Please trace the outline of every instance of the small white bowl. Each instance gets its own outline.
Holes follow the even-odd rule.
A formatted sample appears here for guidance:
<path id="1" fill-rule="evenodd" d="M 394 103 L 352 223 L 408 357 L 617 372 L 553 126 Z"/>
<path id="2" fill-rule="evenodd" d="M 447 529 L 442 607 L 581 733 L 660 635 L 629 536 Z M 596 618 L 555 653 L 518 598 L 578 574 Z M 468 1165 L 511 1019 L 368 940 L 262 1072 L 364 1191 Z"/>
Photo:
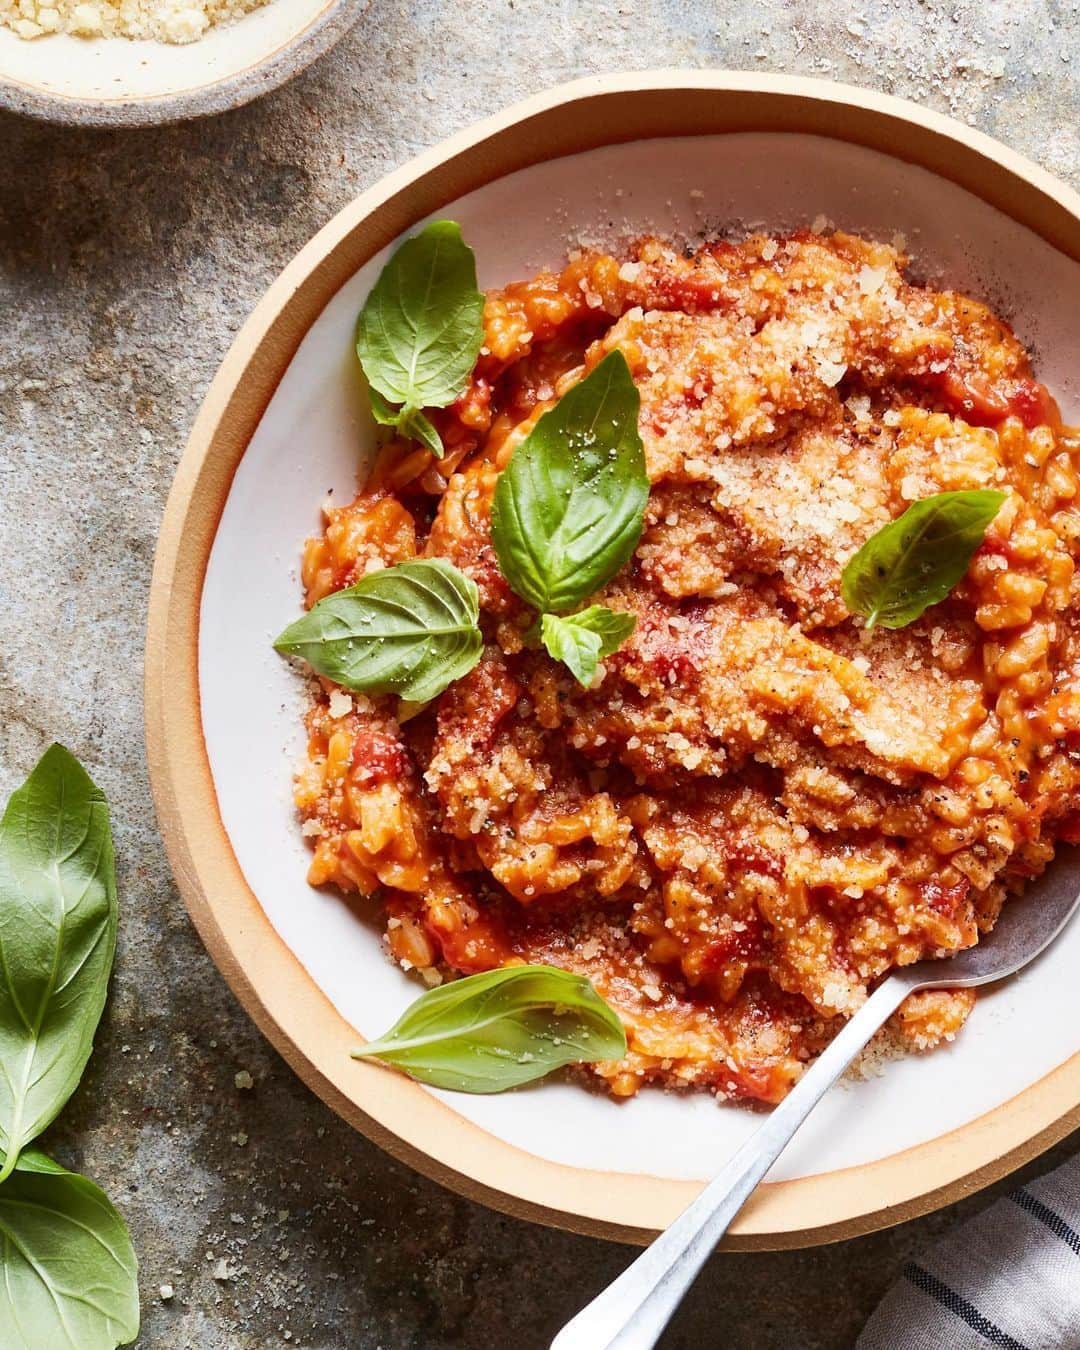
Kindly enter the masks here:
<path id="1" fill-rule="evenodd" d="M 60 34 L 26 40 L 0 25 L 0 107 L 52 122 L 94 126 L 145 126 L 216 113 L 246 103 L 293 78 L 340 39 L 366 9 L 370 0 L 272 0 L 235 23 L 211 28 L 201 40 L 185 45 L 119 38 L 86 39 Z"/>

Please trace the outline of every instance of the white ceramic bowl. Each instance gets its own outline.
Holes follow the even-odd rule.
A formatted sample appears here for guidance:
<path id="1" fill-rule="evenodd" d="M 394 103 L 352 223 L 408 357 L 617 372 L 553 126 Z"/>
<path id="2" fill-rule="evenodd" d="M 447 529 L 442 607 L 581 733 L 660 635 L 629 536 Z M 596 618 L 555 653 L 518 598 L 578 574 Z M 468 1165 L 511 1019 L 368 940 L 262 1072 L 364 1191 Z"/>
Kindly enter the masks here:
<path id="1" fill-rule="evenodd" d="M 385 957 L 373 929 L 336 895 L 304 884 L 307 853 L 290 802 L 290 770 L 303 745 L 301 680 L 271 649 L 271 638 L 299 611 L 298 558 L 303 538 L 317 529 L 324 492 L 349 501 L 374 438 L 351 352 L 356 313 L 396 239 L 432 214 L 458 219 L 477 256 L 482 286 L 531 275 L 581 240 L 649 232 L 692 234 L 724 225 L 790 228 L 818 217 L 883 238 L 904 232 L 918 273 L 991 300 L 1036 353 L 1038 370 L 1074 418 L 1080 418 L 1080 342 L 1074 302 L 1080 280 L 1080 199 L 989 139 L 900 102 L 823 83 L 748 76 L 668 73 L 583 82 L 521 106 L 405 167 L 340 214 L 285 271 L 242 333 L 209 394 L 169 502 L 155 574 L 148 656 L 148 734 L 158 810 L 181 888 L 212 953 L 249 1009 L 306 1080 L 359 1127 L 430 1174 L 512 1211 L 608 1235 L 642 1239 L 669 1221 L 757 1124 L 754 1112 L 648 1090 L 623 1105 L 559 1080 L 499 1097 L 436 1093 L 347 1055 L 356 1034 L 380 1034 L 419 992 Z M 1080 924 L 1019 978 L 986 994 L 955 1045 L 890 1064 L 882 1077 L 833 1090 L 733 1227 L 731 1245 L 794 1245 L 854 1234 L 922 1211 L 1014 1167 L 1076 1123 L 1080 1094 Z"/>
<path id="2" fill-rule="evenodd" d="M 85 39 L 59 34 L 27 41 L 0 25 L 0 107 L 50 121 L 91 126 L 141 126 L 215 113 L 240 105 L 286 82 L 331 47 L 363 13 L 370 0 L 272 0 L 235 23 L 212 28 L 197 43 L 180 45 L 122 39 Z"/>

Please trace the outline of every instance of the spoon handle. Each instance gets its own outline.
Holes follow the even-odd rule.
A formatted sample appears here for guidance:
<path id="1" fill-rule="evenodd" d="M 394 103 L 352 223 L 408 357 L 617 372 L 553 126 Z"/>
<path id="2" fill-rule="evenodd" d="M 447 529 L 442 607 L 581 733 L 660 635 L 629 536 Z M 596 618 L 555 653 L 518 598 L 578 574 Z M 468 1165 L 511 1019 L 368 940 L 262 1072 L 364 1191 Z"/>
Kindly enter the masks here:
<path id="1" fill-rule="evenodd" d="M 718 1241 L 811 1110 L 911 990 L 907 980 L 893 976 L 884 981 L 802 1076 L 798 1083 L 690 1206 L 612 1283 L 563 1328 L 552 1343 L 551 1350 L 651 1350 Z"/>

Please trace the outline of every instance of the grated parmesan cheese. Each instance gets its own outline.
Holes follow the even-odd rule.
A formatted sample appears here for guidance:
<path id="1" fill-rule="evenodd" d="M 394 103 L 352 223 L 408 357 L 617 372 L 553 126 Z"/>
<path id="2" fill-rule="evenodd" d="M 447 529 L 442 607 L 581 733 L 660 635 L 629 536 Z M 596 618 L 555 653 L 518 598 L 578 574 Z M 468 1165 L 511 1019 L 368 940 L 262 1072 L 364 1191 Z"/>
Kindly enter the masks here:
<path id="1" fill-rule="evenodd" d="M 336 689 L 331 692 L 329 700 L 329 712 L 331 717 L 336 719 L 348 715 L 353 709 L 353 701 L 350 695 L 341 690 Z"/>
<path id="2" fill-rule="evenodd" d="M 841 381 L 847 369 L 846 363 L 833 361 L 827 357 L 817 357 L 815 362 L 818 375 L 825 387 L 835 387 Z"/>
<path id="3" fill-rule="evenodd" d="M 264 5 L 268 0 L 0 0 L 0 23 L 27 40 L 55 33 L 65 33 L 76 37 L 146 39 L 180 45 L 197 41 L 213 26 L 235 22 L 249 12 Z"/>
<path id="4" fill-rule="evenodd" d="M 875 268 L 863 264 L 857 276 L 857 282 L 860 292 L 865 295 L 873 294 L 882 288 L 888 273 L 888 268 L 884 266 Z"/>

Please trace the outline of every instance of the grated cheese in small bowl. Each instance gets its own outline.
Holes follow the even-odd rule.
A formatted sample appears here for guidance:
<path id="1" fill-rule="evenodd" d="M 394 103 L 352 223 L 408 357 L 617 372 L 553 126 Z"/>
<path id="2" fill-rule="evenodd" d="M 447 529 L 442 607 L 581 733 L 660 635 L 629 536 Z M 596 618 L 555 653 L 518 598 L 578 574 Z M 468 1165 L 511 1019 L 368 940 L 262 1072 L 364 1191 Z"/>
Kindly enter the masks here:
<path id="1" fill-rule="evenodd" d="M 119 37 L 133 39 L 152 39 L 171 44 L 185 44 L 197 41 L 213 26 L 234 22 L 249 12 L 264 5 L 268 0 L 0 0 L 0 25 L 10 28 L 19 36 L 28 40 L 51 34 L 62 33 L 84 38 Z"/>

